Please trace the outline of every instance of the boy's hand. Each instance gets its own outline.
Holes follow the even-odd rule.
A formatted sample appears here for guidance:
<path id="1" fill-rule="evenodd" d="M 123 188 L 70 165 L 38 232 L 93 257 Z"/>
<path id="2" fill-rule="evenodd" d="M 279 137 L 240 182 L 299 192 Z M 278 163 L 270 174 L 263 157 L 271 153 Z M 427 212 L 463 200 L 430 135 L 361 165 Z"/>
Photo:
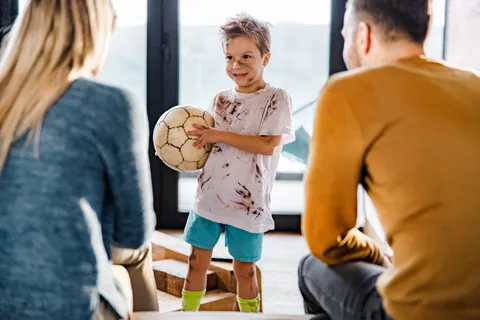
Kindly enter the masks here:
<path id="1" fill-rule="evenodd" d="M 193 146 L 198 147 L 196 148 L 200 149 L 206 144 L 211 143 L 215 143 L 219 142 L 221 137 L 222 131 L 217 130 L 213 128 L 206 126 L 197 124 L 193 124 L 193 126 L 196 130 L 187 131 L 187 134 L 190 135 L 194 136 L 198 136 L 198 140 L 194 142 Z"/>
<path id="2" fill-rule="evenodd" d="M 247 135 L 239 134 L 228 131 L 224 131 L 201 125 L 193 124 L 193 127 L 197 130 L 190 130 L 186 133 L 191 136 L 197 136 L 198 140 L 192 145 L 200 149 L 206 144 L 212 143 L 224 143 L 238 149 L 252 153 L 270 156 L 274 154 L 281 140 L 281 135 L 275 136 L 265 136 Z"/>

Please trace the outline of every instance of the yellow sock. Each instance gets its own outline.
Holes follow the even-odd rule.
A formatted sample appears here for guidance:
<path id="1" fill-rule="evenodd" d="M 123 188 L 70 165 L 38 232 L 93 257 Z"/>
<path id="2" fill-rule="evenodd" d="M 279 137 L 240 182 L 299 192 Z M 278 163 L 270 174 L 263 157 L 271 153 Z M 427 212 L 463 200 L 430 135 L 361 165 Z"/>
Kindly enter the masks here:
<path id="1" fill-rule="evenodd" d="M 260 305 L 260 296 L 259 294 L 256 298 L 250 299 L 244 299 L 237 296 L 237 301 L 241 312 L 252 313 L 259 313 Z"/>
<path id="2" fill-rule="evenodd" d="M 190 311 L 195 312 L 199 310 L 200 305 L 202 297 L 205 295 L 205 290 L 201 291 L 192 291 L 182 290 L 182 310 L 185 311 Z"/>

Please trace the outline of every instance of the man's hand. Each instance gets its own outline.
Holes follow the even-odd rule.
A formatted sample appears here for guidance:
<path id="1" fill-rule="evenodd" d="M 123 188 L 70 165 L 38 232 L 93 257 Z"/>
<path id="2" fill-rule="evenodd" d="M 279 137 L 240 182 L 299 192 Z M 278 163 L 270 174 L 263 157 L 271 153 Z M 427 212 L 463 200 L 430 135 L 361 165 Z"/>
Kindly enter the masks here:
<path id="1" fill-rule="evenodd" d="M 393 267 L 393 260 L 392 262 L 393 257 L 385 253 L 383 255 L 383 263 L 381 265 L 386 268 L 390 268 Z"/>
<path id="2" fill-rule="evenodd" d="M 198 137 L 197 141 L 194 142 L 193 146 L 197 147 L 199 149 L 204 148 L 202 147 L 206 144 L 219 142 L 221 138 L 222 131 L 206 126 L 197 124 L 193 124 L 193 127 L 197 130 L 192 130 L 187 132 L 187 134 L 192 136 L 196 136 Z"/>

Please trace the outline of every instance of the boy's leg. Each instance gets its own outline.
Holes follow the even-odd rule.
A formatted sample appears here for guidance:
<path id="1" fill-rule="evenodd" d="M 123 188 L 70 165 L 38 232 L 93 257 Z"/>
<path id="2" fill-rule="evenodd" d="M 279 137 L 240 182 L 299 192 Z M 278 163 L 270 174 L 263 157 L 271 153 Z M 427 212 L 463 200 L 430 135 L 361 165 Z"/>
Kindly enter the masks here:
<path id="1" fill-rule="evenodd" d="M 260 305 L 260 298 L 258 288 L 258 284 L 256 274 L 256 267 L 255 262 L 244 262 L 234 259 L 234 271 L 237 281 L 237 301 L 241 312 L 253 312 L 258 313 Z"/>
<path id="2" fill-rule="evenodd" d="M 184 285 L 184 290 L 189 291 L 204 291 L 206 287 L 206 275 L 211 259 L 212 253 L 212 249 L 207 250 L 192 246 L 192 250 L 190 255 L 188 259 L 188 269 Z"/>
<path id="3" fill-rule="evenodd" d="M 202 297 L 205 293 L 206 285 L 206 276 L 207 270 L 210 264 L 212 254 L 212 250 L 216 244 L 222 231 L 222 225 L 208 220 L 199 216 L 192 211 L 189 215 L 184 232 L 184 240 L 192 245 L 192 251 L 189 257 L 188 264 L 189 264 L 182 294 L 182 311 L 198 311 Z"/>
<path id="4" fill-rule="evenodd" d="M 256 266 L 255 262 L 259 261 L 261 257 L 263 240 L 263 234 L 258 234 L 252 233 L 230 226 L 225 226 L 225 232 L 226 242 L 230 253 L 234 259 L 234 271 L 237 281 L 237 300 L 241 312 L 259 312 L 260 302 L 260 298 L 258 290 L 258 284 L 256 274 Z"/>
<path id="5" fill-rule="evenodd" d="M 212 250 L 206 250 L 192 246 L 192 251 L 189 257 L 188 264 L 189 264 L 182 294 L 182 311 L 198 311 L 203 297 L 205 293 L 206 285 L 206 273 L 211 260 Z"/>

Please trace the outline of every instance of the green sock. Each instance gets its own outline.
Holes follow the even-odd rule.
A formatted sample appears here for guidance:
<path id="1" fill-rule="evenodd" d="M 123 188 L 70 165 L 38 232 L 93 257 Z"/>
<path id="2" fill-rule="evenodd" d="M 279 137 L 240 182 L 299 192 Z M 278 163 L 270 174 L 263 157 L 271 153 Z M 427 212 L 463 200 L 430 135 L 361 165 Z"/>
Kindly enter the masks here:
<path id="1" fill-rule="evenodd" d="M 205 290 L 201 291 L 188 291 L 183 289 L 182 292 L 182 310 L 185 311 L 190 311 L 195 312 L 199 310 L 200 305 L 202 297 L 205 295 Z"/>
<path id="2" fill-rule="evenodd" d="M 259 294 L 256 298 L 250 299 L 246 299 L 240 298 L 237 294 L 237 301 L 241 312 L 252 313 L 259 313 L 260 305 L 260 296 Z"/>

